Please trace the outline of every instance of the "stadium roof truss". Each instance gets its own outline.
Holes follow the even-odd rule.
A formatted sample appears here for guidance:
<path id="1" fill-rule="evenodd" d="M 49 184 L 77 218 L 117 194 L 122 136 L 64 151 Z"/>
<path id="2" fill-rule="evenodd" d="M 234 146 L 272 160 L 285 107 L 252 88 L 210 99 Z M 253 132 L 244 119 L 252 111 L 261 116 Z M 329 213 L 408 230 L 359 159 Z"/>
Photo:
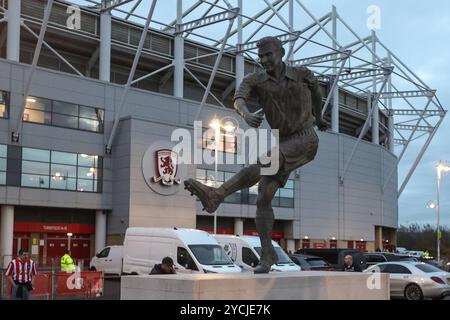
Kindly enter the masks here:
<path id="1" fill-rule="evenodd" d="M 84 10 L 97 11 L 103 16 L 112 16 L 144 26 L 142 34 L 114 122 L 106 148 L 108 154 L 111 150 L 121 114 L 126 104 L 127 93 L 131 85 L 163 71 L 169 72 L 174 75 L 174 96 L 183 97 L 183 79 L 185 70 L 205 91 L 197 113 L 196 120 L 210 95 L 224 108 L 220 99 L 210 92 L 222 58 L 225 53 L 236 54 L 235 79 L 233 86 L 238 85 L 244 76 L 244 59 L 251 59 L 258 65 L 256 38 L 268 35 L 276 35 L 284 44 L 286 51 L 286 63 L 295 66 L 306 66 L 315 72 L 321 81 L 329 82 L 330 91 L 325 100 L 323 115 L 331 109 L 332 131 L 339 132 L 339 87 L 367 99 L 369 111 L 364 124 L 340 173 L 340 181 L 344 184 L 346 174 L 363 137 L 371 128 L 375 144 L 379 144 L 379 126 L 384 126 L 389 135 L 388 139 L 391 151 L 397 155 L 399 165 L 403 160 L 407 165 L 411 160 L 406 160 L 408 151 L 412 152 L 412 162 L 397 191 L 400 197 L 443 120 L 446 114 L 435 92 L 378 38 L 375 31 L 369 31 L 369 36 L 361 37 L 350 27 L 333 6 L 330 11 L 318 19 L 300 0 L 264 0 L 252 1 L 261 7 L 256 14 L 248 15 L 243 0 L 201 0 L 197 1 L 167 0 L 76 0 L 64 2 L 78 6 Z M 135 71 L 141 55 L 147 33 L 151 26 L 174 36 L 174 57 L 171 63 L 135 80 Z M 84 76 L 44 40 L 46 30 L 53 3 L 62 1 L 48 0 L 39 35 L 37 34 L 22 19 L 21 26 L 38 39 L 33 58 L 31 71 L 25 87 L 22 114 L 25 108 L 25 98 L 29 92 L 33 75 L 43 45 L 48 48 L 80 76 Z M 191 71 L 189 61 L 214 55 L 216 59 L 207 84 L 202 83 Z M 195 41 L 216 49 L 213 53 L 189 58 L 184 57 L 184 39 Z M 110 33 L 100 31 L 100 47 L 92 58 L 94 62 L 101 53 L 101 45 L 111 45 Z M 0 23 L 5 22 L 9 19 L 3 0 L 0 0 Z M 19 140 L 22 117 L 19 117 L 12 136 L 13 141 Z M 389 120 L 387 126 L 379 121 L 379 112 L 385 113 Z M 384 183 L 384 189 L 396 171 L 393 167 Z M 230 86 L 226 91 L 231 92 L 234 88 Z M 172 11 L 176 17 L 169 17 Z M 140 12 L 149 12 L 146 16 Z"/>

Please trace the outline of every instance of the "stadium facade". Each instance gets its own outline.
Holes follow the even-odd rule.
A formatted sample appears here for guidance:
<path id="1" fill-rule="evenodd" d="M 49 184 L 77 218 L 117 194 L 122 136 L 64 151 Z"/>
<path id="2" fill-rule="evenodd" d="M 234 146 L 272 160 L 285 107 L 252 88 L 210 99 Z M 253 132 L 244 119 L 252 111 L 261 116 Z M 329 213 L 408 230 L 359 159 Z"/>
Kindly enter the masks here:
<path id="1" fill-rule="evenodd" d="M 212 119 L 238 118 L 231 108 L 234 89 L 244 75 L 260 68 L 254 58 L 254 42 L 241 40 L 246 28 L 267 18 L 281 15 L 285 6 L 290 27 L 280 38 L 286 43 L 288 64 L 309 66 L 319 75 L 324 96 L 324 116 L 333 126 L 327 133 L 319 132 L 320 144 L 318 155 L 313 162 L 293 172 L 286 186 L 277 193 L 273 203 L 276 219 L 273 238 L 292 251 L 304 247 L 348 247 L 372 250 L 395 244 L 398 221 L 397 199 L 412 174 L 429 142 L 425 142 L 399 190 L 397 167 L 417 131 L 427 134 L 430 142 L 446 111 L 435 101 L 435 92 L 423 84 L 413 90 L 395 91 L 393 82 L 396 58 L 389 52 L 380 60 L 376 51 L 378 40 L 375 34 L 342 47 L 337 39 L 336 24 L 340 18 L 335 9 L 320 19 L 312 18 L 312 24 L 299 32 L 293 28 L 293 11 L 307 9 L 298 1 L 275 1 L 252 18 L 229 6 L 229 1 L 198 1 L 187 7 L 181 0 L 174 9 L 161 1 L 153 10 L 177 11 L 177 21 L 163 23 L 152 21 L 141 50 L 139 46 L 146 18 L 138 15 L 138 11 L 152 11 L 153 1 L 88 1 L 75 2 L 34 0 L 0 0 L 0 201 L 1 205 L 0 254 L 5 262 L 20 248 L 27 248 L 41 265 L 49 264 L 69 247 L 75 258 L 87 260 L 106 244 L 121 244 L 127 227 L 135 226 L 186 227 L 214 231 L 214 216 L 202 211 L 201 205 L 183 189 L 182 183 L 163 187 L 151 179 L 159 174 L 155 166 L 154 152 L 172 148 L 171 133 L 181 128 L 193 133 L 193 120 L 202 120 L 205 132 L 196 143 L 205 150 L 211 149 L 211 137 L 206 130 Z M 217 211 L 217 233 L 254 234 L 256 187 L 231 195 Z M 178 178 L 195 177 L 204 182 L 222 183 L 243 166 L 234 164 L 208 165 L 179 165 Z M 319 31 L 332 38 L 325 48 L 329 53 L 297 57 L 303 50 L 296 50 L 300 41 L 311 42 Z M 222 130 L 220 143 L 214 145 L 222 155 L 236 155 L 237 139 L 226 139 L 229 133 Z M 229 28 L 224 39 L 209 38 L 201 28 L 218 28 L 222 24 Z M 355 54 L 362 49 L 369 50 L 370 60 L 358 66 L 364 59 Z M 203 7 L 210 8 L 203 16 L 193 19 L 188 16 Z M 420 118 L 415 122 L 397 123 L 394 116 Z M 394 109 L 391 102 L 395 99 L 407 101 L 406 107 Z M 425 115 L 439 120 L 423 126 Z M 424 107 L 411 100 L 425 98 Z M 395 136 L 401 130 L 408 130 L 407 135 Z M 409 74 L 410 83 L 421 82 Z M 235 35 L 237 43 L 231 45 L 231 35 Z M 133 61 L 137 61 L 135 73 L 132 69 Z M 329 23 L 332 27 L 329 32 L 324 26 Z M 281 34 L 277 28 L 269 34 Z M 352 58 L 354 66 L 347 67 Z"/>

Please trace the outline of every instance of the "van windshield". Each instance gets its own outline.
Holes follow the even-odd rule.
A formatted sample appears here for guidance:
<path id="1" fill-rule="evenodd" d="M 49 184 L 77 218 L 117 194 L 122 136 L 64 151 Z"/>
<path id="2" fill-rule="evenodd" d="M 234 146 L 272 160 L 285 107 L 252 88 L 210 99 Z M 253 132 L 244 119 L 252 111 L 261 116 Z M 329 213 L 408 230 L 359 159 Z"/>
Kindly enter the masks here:
<path id="1" fill-rule="evenodd" d="M 191 250 L 195 257 L 199 262 L 200 264 L 205 265 L 233 265 L 233 263 L 229 256 L 225 252 L 223 248 L 219 245 L 208 245 L 189 245 L 190 250 Z"/>
<path id="2" fill-rule="evenodd" d="M 292 261 L 287 254 L 283 251 L 281 247 L 274 247 L 275 250 L 277 254 L 278 258 L 277 264 L 282 264 L 293 263 Z M 253 247 L 261 258 L 262 252 L 262 248 L 260 247 Z"/>

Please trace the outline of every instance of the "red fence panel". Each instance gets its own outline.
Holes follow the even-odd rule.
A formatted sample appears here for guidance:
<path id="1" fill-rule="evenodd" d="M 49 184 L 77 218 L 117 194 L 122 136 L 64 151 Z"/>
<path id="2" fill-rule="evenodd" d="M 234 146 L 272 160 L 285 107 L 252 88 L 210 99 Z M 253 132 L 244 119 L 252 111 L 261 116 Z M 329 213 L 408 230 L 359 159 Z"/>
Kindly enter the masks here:
<path id="1" fill-rule="evenodd" d="M 55 274 L 56 278 L 56 295 L 66 296 L 67 295 L 79 295 L 94 296 L 94 297 L 103 295 L 103 276 L 102 272 L 87 272 L 71 273 L 59 272 Z"/>
<path id="2" fill-rule="evenodd" d="M 30 295 L 31 298 L 36 297 L 40 298 L 45 297 L 48 299 L 51 297 L 52 289 L 52 273 L 50 272 L 40 272 L 35 276 L 34 281 L 33 290 Z M 6 293 L 10 296 L 12 291 L 12 287 L 8 280 L 7 286 L 7 290 Z M 6 277 L 1 277 L 6 281 L 7 281 Z"/>

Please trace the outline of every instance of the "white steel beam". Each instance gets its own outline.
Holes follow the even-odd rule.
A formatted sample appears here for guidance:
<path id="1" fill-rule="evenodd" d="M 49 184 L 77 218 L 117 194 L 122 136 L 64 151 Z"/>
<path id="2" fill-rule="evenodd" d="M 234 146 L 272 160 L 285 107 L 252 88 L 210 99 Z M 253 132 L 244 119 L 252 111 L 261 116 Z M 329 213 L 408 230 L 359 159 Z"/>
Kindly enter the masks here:
<path id="1" fill-rule="evenodd" d="M 422 97 L 426 97 L 433 98 L 435 95 L 436 91 L 434 90 L 413 90 L 411 91 L 405 91 L 389 92 L 385 92 L 381 93 L 380 98 L 383 99 L 387 98 L 387 99 L 391 98 L 392 99 L 397 98 L 401 98 Z"/>
<path id="2" fill-rule="evenodd" d="M 128 14 L 126 15 L 125 20 L 128 20 L 133 13 L 135 12 L 138 7 L 142 2 L 142 0 L 138 0 L 133 6 Z"/>
<path id="3" fill-rule="evenodd" d="M 202 16 L 201 18 L 196 21 L 201 21 L 207 17 L 210 12 L 214 9 L 214 6 L 211 5 Z M 186 38 L 190 35 L 192 35 L 193 34 L 189 31 L 187 31 L 184 37 Z M 220 1 L 219 0 L 215 0 L 214 3 L 215 4 L 216 4 Z M 199 25 L 199 22 L 198 22 L 193 26 L 195 27 Z"/>
<path id="4" fill-rule="evenodd" d="M 394 124 L 395 128 L 399 130 L 411 130 L 422 131 L 431 132 L 434 130 L 434 126 L 428 126 L 412 125 L 398 124 Z"/>
<path id="5" fill-rule="evenodd" d="M 433 116 L 444 116 L 446 113 L 446 111 L 440 110 L 426 110 L 424 113 L 424 110 L 420 110 L 400 109 L 393 109 L 390 111 L 394 114 L 392 115 L 411 116 L 419 116 L 423 113 L 424 115 Z"/>
<path id="6" fill-rule="evenodd" d="M 252 18 L 247 20 L 243 25 L 242 28 L 245 28 L 249 25 L 254 22 L 257 22 L 257 19 L 269 11 L 270 11 L 270 8 L 269 7 L 265 7 L 264 9 L 255 14 Z M 289 0 L 277 0 L 272 3 L 273 6 L 277 6 L 278 4 L 282 2 L 286 3 Z M 220 44 L 224 41 L 225 38 L 221 38 L 221 39 L 217 41 L 212 45 L 216 46 Z M 230 37 L 234 36 L 238 31 L 237 28 L 230 33 Z M 241 13 L 239 14 L 243 15 L 241 10 Z"/>
<path id="7" fill-rule="evenodd" d="M 380 140 L 379 135 L 379 104 L 377 99 L 375 102 L 374 100 L 371 107 L 375 109 L 372 112 L 372 141 L 375 145 L 379 145 Z M 374 53 L 372 56 L 372 63 L 375 65 L 377 61 L 376 58 L 377 47 L 376 46 L 376 35 L 375 30 L 372 30 L 372 50 Z M 372 90 L 373 92 L 377 92 L 377 78 L 375 74 L 373 77 L 372 75 Z M 386 75 L 386 81 L 390 80 L 389 79 L 388 76 L 392 73 L 390 73 Z"/>
<path id="8" fill-rule="evenodd" d="M 339 88 L 337 84 L 341 75 L 342 70 L 347 60 L 350 56 L 352 52 L 350 51 L 346 51 L 346 55 L 341 68 L 338 72 L 337 68 L 338 64 L 336 60 L 333 61 L 333 75 L 335 78 L 335 84 L 333 84 L 331 95 L 332 95 L 332 101 L 331 124 L 331 131 L 335 133 L 339 133 L 339 116 L 340 112 L 339 101 Z M 333 4 L 331 13 L 332 29 L 332 46 L 334 50 L 338 50 L 338 43 L 333 39 L 337 39 L 337 11 L 335 6 Z"/>
<path id="9" fill-rule="evenodd" d="M 29 94 L 31 87 L 32 80 L 37 66 L 45 35 L 53 4 L 53 0 L 48 0 L 46 8 L 44 14 L 43 20 L 34 54 L 33 59 L 27 80 L 26 81 L 23 96 L 20 112 L 16 122 L 15 131 L 13 131 L 11 136 L 12 142 L 19 142 L 21 130 L 21 126 L 24 112 L 26 105 L 26 100 Z"/>
<path id="10" fill-rule="evenodd" d="M 135 0 L 102 0 L 101 8 L 101 12 L 110 11 L 118 7 L 131 2 Z"/>
<path id="11" fill-rule="evenodd" d="M 206 89 L 194 120 L 195 121 L 197 120 L 205 104 L 206 104 L 207 98 L 210 93 L 211 88 L 216 74 L 220 64 L 226 44 L 230 35 L 236 16 L 237 17 L 236 13 L 240 12 L 238 11 L 239 12 L 234 12 L 234 15 L 231 15 L 230 18 L 227 30 L 225 36 L 225 41 L 223 42 L 219 51 L 219 54 L 215 62 L 214 68 L 213 69 Z"/>
<path id="12" fill-rule="evenodd" d="M 348 159 L 347 160 L 343 170 L 342 173 L 339 178 L 341 183 L 343 183 L 345 178 L 346 173 L 352 160 L 358 146 L 365 134 L 369 125 L 373 112 L 376 109 L 372 107 L 370 111 L 367 116 L 366 120 L 357 140 L 354 145 Z M 374 101 L 378 101 L 379 98 L 380 100 L 380 93 L 375 93 L 377 94 L 373 94 L 372 102 L 372 106 Z M 386 75 L 385 78 L 381 87 L 380 91 L 383 92 L 384 88 L 386 85 L 388 78 Z"/>
<path id="13" fill-rule="evenodd" d="M 138 64 L 148 31 L 153 14 L 156 6 L 157 0 L 153 0 L 151 5 L 149 11 L 146 23 L 144 28 L 142 32 L 139 44 L 127 82 L 123 90 L 120 102 L 116 111 L 115 117 L 112 128 L 106 147 L 105 152 L 110 155 L 112 151 L 112 146 L 118 127 L 122 110 L 125 104 L 127 95 L 132 83 L 135 73 Z"/>
<path id="14" fill-rule="evenodd" d="M 292 64 L 295 66 L 308 65 L 321 63 L 333 61 L 337 61 L 345 59 L 345 60 L 349 58 L 351 56 L 352 52 L 351 50 L 345 50 L 347 51 L 342 51 L 341 54 L 337 53 L 335 53 L 320 55 L 312 57 L 305 58 L 292 61 Z"/>
<path id="15" fill-rule="evenodd" d="M 45 41 L 43 39 L 42 44 L 53 53 L 63 62 L 76 73 L 80 76 L 85 76 L 77 69 L 66 59 L 60 54 L 52 47 Z M 39 39 L 40 35 L 36 34 L 33 30 L 24 23 L 21 25 L 31 34 L 37 39 Z"/>
<path id="16" fill-rule="evenodd" d="M 182 98 L 184 97 L 184 68 L 185 64 L 184 57 L 184 39 L 181 32 L 175 35 L 174 42 L 174 58 L 173 62 L 174 68 L 174 82 L 173 93 L 175 97 Z M 176 28 L 182 24 L 183 15 L 183 11 L 182 0 L 177 0 L 177 15 Z"/>
<path id="17" fill-rule="evenodd" d="M 190 31 L 196 29 L 204 27 L 210 25 L 222 22 L 227 20 L 234 19 L 239 11 L 239 8 L 234 8 L 234 9 L 215 14 L 199 19 L 177 25 L 176 34 Z"/>
<path id="18" fill-rule="evenodd" d="M 100 44 L 99 67 L 99 79 L 103 81 L 110 82 L 111 66 L 111 45 L 112 23 L 112 17 L 110 11 L 106 10 L 101 12 L 100 17 Z"/>
<path id="19" fill-rule="evenodd" d="M 237 54 L 236 52 L 235 65 L 235 89 L 237 90 L 243 79 L 245 75 L 245 58 L 242 52 L 238 52 Z M 237 42 L 238 46 L 242 45 L 243 41 L 243 19 L 242 14 L 239 14 L 237 18 Z M 243 12 L 243 0 L 238 0 L 238 7 L 240 8 L 240 12 Z"/>
<path id="20" fill-rule="evenodd" d="M 434 129 L 430 134 L 427 140 L 420 151 L 413 164 L 406 176 L 400 187 L 398 194 L 398 197 L 400 197 L 410 180 L 417 167 L 426 151 L 434 136 L 441 124 L 444 119 L 442 116 Z"/>
<path id="21" fill-rule="evenodd" d="M 6 15 L 8 23 L 7 32 L 7 59 L 13 61 L 19 62 L 20 58 L 20 43 L 21 21 L 21 1 L 15 0 L 8 2 L 8 9 Z"/>

